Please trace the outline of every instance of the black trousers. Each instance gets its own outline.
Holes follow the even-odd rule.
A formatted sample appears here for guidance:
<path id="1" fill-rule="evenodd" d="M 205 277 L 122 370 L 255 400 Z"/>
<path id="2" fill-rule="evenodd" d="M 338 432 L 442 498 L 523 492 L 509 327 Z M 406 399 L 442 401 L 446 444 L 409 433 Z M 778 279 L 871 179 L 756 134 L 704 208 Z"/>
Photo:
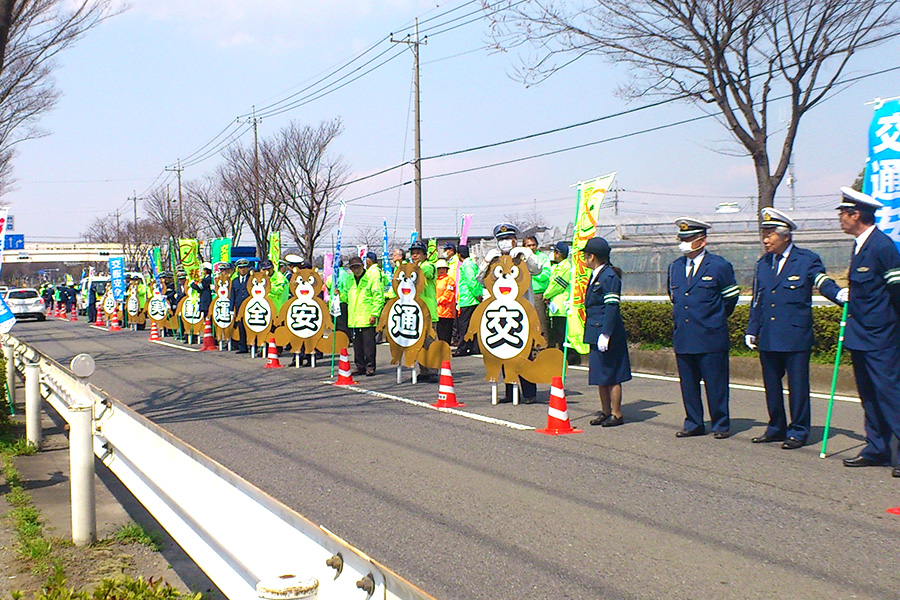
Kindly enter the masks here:
<path id="1" fill-rule="evenodd" d="M 239 337 L 237 351 L 247 351 L 247 341 L 246 330 L 243 322 L 242 321 L 235 324 L 238 331 Z"/>
<path id="2" fill-rule="evenodd" d="M 462 355 L 468 355 L 478 353 L 478 346 L 476 340 L 466 341 L 463 339 L 468 331 L 470 324 L 472 315 L 475 311 L 478 305 L 469 305 L 471 306 L 460 307 L 458 319 L 459 331 L 459 343 L 457 347 L 457 354 Z"/>
<path id="3" fill-rule="evenodd" d="M 361 328 L 353 328 L 354 335 L 353 342 L 355 363 L 358 371 L 374 371 L 376 367 L 376 357 L 375 326 Z"/>
<path id="4" fill-rule="evenodd" d="M 453 318 L 442 318 L 444 317 L 438 319 L 436 331 L 438 340 L 446 342 L 450 345 L 452 338 L 452 332 L 454 320 Z"/>

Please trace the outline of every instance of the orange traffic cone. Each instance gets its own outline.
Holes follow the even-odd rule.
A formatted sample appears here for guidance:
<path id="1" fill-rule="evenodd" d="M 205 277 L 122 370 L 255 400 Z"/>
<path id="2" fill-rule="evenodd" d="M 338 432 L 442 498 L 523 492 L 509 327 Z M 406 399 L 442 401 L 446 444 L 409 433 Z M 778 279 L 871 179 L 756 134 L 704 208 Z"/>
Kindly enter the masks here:
<path id="1" fill-rule="evenodd" d="M 550 396 L 547 427 L 544 429 L 535 430 L 539 433 L 550 435 L 555 435 L 575 433 L 581 433 L 582 430 L 572 429 L 568 415 L 566 402 L 561 377 L 554 377 L 552 382 Z"/>
<path id="2" fill-rule="evenodd" d="M 63 304 L 58 312 L 57 317 L 63 320 L 67 320 L 67 315 L 66 306 Z"/>
<path id="3" fill-rule="evenodd" d="M 73 307 L 69 320 L 69 321 L 73 321 L 77 322 L 78 320 L 77 311 L 77 307 Z"/>
<path id="4" fill-rule="evenodd" d="M 98 308 L 96 308 L 96 315 L 95 322 L 92 324 L 98 327 L 105 327 L 105 323 L 103 318 L 102 315 L 102 311 Z"/>
<path id="5" fill-rule="evenodd" d="M 117 331 L 121 331 L 121 329 L 117 314 L 118 310 L 116 308 L 112 314 L 112 319 L 108 331 L 113 332 Z"/>
<path id="6" fill-rule="evenodd" d="M 151 327 L 149 341 L 160 341 L 161 339 L 159 334 L 159 330 L 155 321 L 152 321 Z"/>
<path id="7" fill-rule="evenodd" d="M 466 404 L 459 403 L 456 398 L 452 376 L 450 361 L 443 361 L 440 375 L 438 397 L 437 401 L 431 405 L 438 408 L 445 408 L 464 407 Z"/>
<path id="8" fill-rule="evenodd" d="M 351 372 L 348 353 L 346 348 L 342 348 L 339 361 L 338 372 L 338 377 L 335 385 L 354 385 L 357 383 L 353 380 Z"/>
<path id="9" fill-rule="evenodd" d="M 212 330 L 211 321 L 208 316 L 205 321 L 205 325 L 202 345 L 200 349 L 202 351 L 217 351 L 218 349 L 215 342 Z"/>
<path id="10" fill-rule="evenodd" d="M 271 369 L 283 368 L 284 367 L 280 364 L 274 337 L 269 339 L 267 357 L 268 361 L 264 368 Z M 211 339 L 211 331 L 209 339 Z M 208 319 L 206 323 L 209 323 Z"/>
<path id="11" fill-rule="evenodd" d="M 54 301 L 53 306 L 53 315 L 56 319 L 60 317 L 60 310 L 59 303 Z"/>

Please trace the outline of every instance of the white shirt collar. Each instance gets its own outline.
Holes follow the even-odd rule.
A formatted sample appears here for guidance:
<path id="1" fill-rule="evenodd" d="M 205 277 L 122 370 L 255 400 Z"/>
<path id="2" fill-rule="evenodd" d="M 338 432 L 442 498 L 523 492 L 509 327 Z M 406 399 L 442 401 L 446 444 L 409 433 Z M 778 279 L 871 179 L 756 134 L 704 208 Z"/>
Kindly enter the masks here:
<path id="1" fill-rule="evenodd" d="M 686 258 L 686 273 L 688 273 L 691 268 L 692 262 L 693 260 L 694 270 L 698 269 L 701 264 L 706 252 L 705 247 L 701 252 L 701 253 L 692 259 L 687 257 Z"/>
<path id="2" fill-rule="evenodd" d="M 783 259 L 787 259 L 789 256 L 793 248 L 793 243 L 791 242 L 785 249 L 781 254 L 781 255 Z"/>
<path id="3" fill-rule="evenodd" d="M 874 224 L 870 226 L 856 238 L 855 243 L 855 247 L 854 254 L 858 254 L 859 250 L 863 246 L 867 239 L 875 228 Z"/>

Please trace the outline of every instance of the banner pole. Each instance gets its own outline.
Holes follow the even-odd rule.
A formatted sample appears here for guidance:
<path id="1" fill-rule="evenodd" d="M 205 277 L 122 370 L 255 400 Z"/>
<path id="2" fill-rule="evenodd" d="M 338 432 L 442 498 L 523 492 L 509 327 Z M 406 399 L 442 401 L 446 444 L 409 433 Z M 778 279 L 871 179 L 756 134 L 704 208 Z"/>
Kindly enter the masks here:
<path id="1" fill-rule="evenodd" d="M 830 393 L 829 401 L 823 435 L 822 445 L 819 458 L 824 459 L 826 456 L 826 452 L 836 386 L 838 376 L 846 323 L 847 319 L 849 302 L 845 302 L 843 307 L 834 367 Z"/>
<path id="2" fill-rule="evenodd" d="M 582 201 L 583 187 L 581 181 L 577 185 L 576 199 L 577 197 L 575 216 L 573 222 L 573 235 L 571 248 L 569 257 L 570 265 L 570 270 L 568 299 L 567 303 L 570 307 L 574 299 L 574 276 L 575 266 L 574 259 L 576 230 L 579 219 Z M 566 312 L 565 330 L 563 344 L 563 361 L 561 378 L 564 387 L 566 379 L 568 362 L 567 356 L 569 347 L 568 343 L 569 323 L 569 310 L 567 307 Z"/>

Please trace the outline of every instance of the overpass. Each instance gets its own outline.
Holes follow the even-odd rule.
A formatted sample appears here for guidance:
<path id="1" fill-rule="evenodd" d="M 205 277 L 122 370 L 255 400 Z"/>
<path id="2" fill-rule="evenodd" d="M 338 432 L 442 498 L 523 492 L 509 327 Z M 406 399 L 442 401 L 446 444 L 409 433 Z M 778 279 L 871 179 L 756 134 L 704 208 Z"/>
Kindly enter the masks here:
<path id="1" fill-rule="evenodd" d="M 111 257 L 125 257 L 121 244 L 113 243 L 38 243 L 26 243 L 24 249 L 4 251 L 2 259 L 4 264 L 22 263 L 59 263 L 105 262 Z"/>

